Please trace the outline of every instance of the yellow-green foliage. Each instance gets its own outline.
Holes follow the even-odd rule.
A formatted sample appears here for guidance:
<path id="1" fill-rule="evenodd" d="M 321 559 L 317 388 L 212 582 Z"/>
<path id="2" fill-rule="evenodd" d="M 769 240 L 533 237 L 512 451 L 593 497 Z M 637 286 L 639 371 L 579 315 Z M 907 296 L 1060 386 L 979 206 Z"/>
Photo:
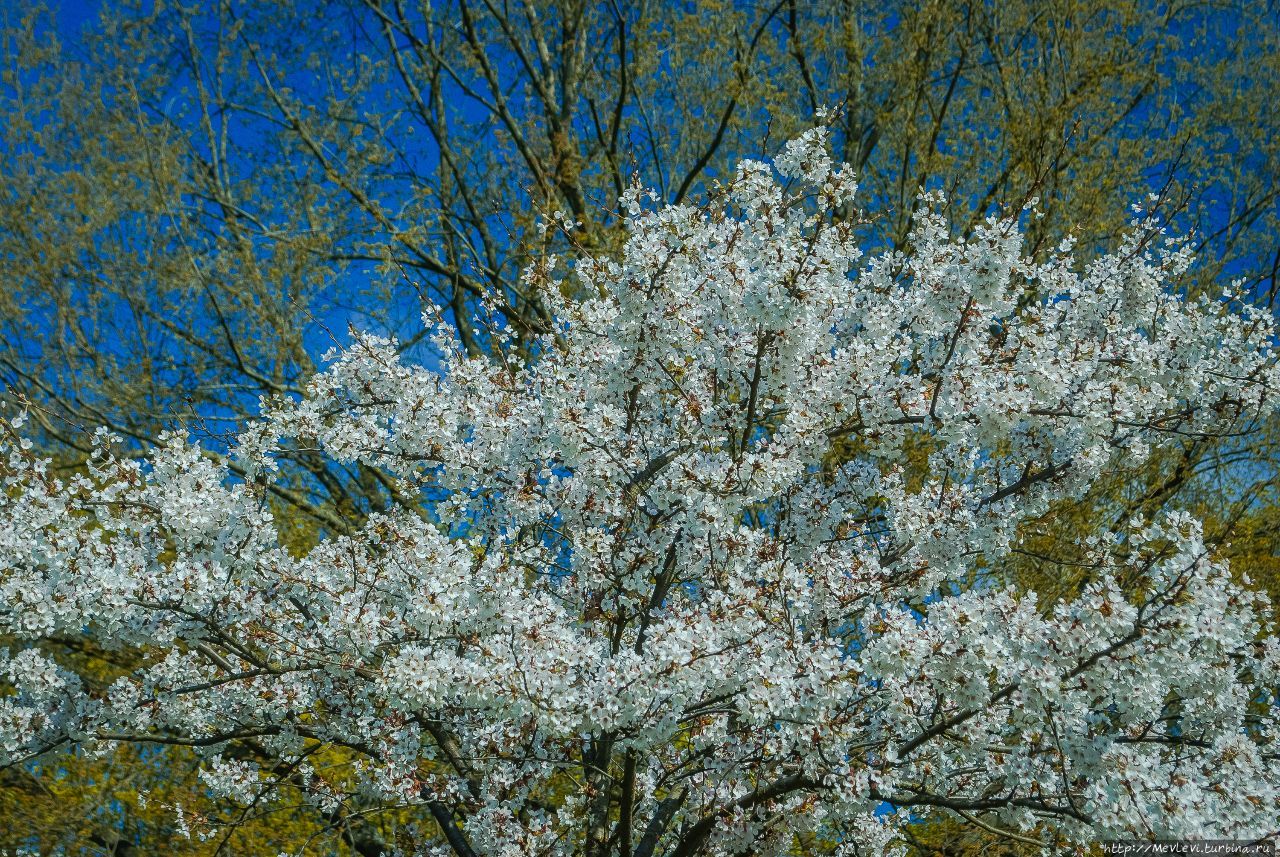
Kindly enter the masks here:
<path id="1" fill-rule="evenodd" d="M 995 206 L 1040 198 L 1032 250 L 1075 234 L 1085 245 L 1108 244 L 1130 216 L 1128 205 L 1155 188 L 1180 229 L 1198 229 L 1202 261 L 1184 286 L 1202 290 L 1238 274 L 1265 299 L 1276 275 L 1280 160 L 1280 36 L 1270 4 L 1253 0 L 1207 13 L 1201 3 L 1140 0 L 943 0 L 898 4 L 853 0 L 615 4 L 551 0 L 490 4 L 434 4 L 439 20 L 398 22 L 399 5 L 368 0 L 369 26 L 347 31 L 351 16 L 324 0 L 173 4 L 134 1 L 105 4 L 80 53 L 57 43 L 51 10 L 23 3 L 2 12 L 0 239 L 0 398 L 27 401 L 49 447 L 68 468 L 84 460 L 87 429 L 108 424 L 129 441 L 152 442 L 162 428 L 181 426 L 216 447 L 265 396 L 297 394 L 338 318 L 412 335 L 423 295 L 454 312 L 464 347 L 477 354 L 487 346 L 467 317 L 481 294 L 493 298 L 523 334 L 540 328 L 541 303 L 515 286 L 532 253 L 618 246 L 617 196 L 635 173 L 670 200 L 724 175 L 738 156 L 772 150 L 826 105 L 837 106 L 838 153 L 857 167 L 868 206 L 885 213 L 868 227 L 869 242 L 901 243 L 923 186 L 946 188 L 953 227 L 963 233 Z M 28 847 L 41 854 L 331 854 L 413 843 L 408 814 L 347 804 L 334 814 L 288 802 L 245 808 L 209 802 L 196 775 L 198 757 L 186 748 L 131 747 L 100 757 L 56 752 L 0 773 L 0 851 Z M 1275 428 L 1236 441 L 1267 467 L 1237 468 L 1238 447 L 1187 440 L 1184 450 L 1100 479 L 1083 501 L 1057 507 L 1029 526 L 1016 554 L 980 572 L 1037 592 L 1046 607 L 1087 580 L 1078 542 L 1134 515 L 1181 504 L 1205 519 L 1208 538 L 1257 586 L 1280 598 Z M 379 473 L 342 471 L 300 449 L 273 501 L 285 546 L 298 552 L 399 498 Z M 984 821 L 940 813 L 917 826 L 911 849 L 929 855 L 1022 854 L 1030 847 Z M 106 681 L 130 653 L 95 652 L 66 639 L 44 645 Z M 312 763 L 340 789 L 351 752 L 317 747 Z M 903 455 L 912 480 L 929 479 L 927 443 L 912 437 Z M 175 808 L 220 830 L 208 840 L 178 836 Z M 563 237 L 537 228 L 550 210 L 565 210 L 582 223 Z M 447 89 L 456 74 L 481 87 L 484 100 L 464 100 Z M 378 12 L 435 49 L 383 33 Z M 860 454 L 854 431 L 833 450 L 832 462 Z M 794 854 L 829 854 L 833 842 L 796 842 Z M 290 76 L 306 72 L 324 85 L 294 89 Z M 621 40 L 614 9 L 634 13 Z M 424 146 L 445 158 L 399 159 Z M 516 59 L 544 52 L 556 69 Z M 482 88 L 487 73 L 505 81 L 496 91 Z"/>

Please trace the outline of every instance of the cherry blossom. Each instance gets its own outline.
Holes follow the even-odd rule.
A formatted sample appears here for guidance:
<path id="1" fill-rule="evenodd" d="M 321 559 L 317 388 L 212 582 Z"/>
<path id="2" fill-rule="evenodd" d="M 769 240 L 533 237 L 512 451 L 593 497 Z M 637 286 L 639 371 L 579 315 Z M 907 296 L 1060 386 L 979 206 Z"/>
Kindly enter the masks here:
<path id="1" fill-rule="evenodd" d="M 1279 381 L 1272 318 L 1235 300 L 1181 297 L 1170 285 L 1194 261 L 1188 249 L 1141 212 L 1115 251 L 1084 260 L 1069 243 L 1033 259 L 1019 225 L 1033 210 L 988 219 L 963 238 L 949 233 L 938 196 L 925 194 L 905 249 L 863 253 L 859 219 L 830 215 L 855 205 L 852 170 L 831 160 L 821 127 L 789 143 L 772 164 L 747 160 L 706 205 L 663 205 L 639 187 L 625 196 L 627 240 L 619 255 L 537 261 L 524 276 L 556 322 L 522 362 L 494 328 L 497 357 L 465 357 L 449 328 L 429 313 L 440 366 L 407 364 L 393 342 L 362 334 L 295 400 L 270 400 L 236 447 L 237 469 L 177 435 L 139 460 L 101 433 L 86 471 L 58 476 L 11 424 L 6 431 L 0 541 L 0 630 L 17 644 L 0 657 L 0 764 L 17 764 L 69 743 L 102 752 L 123 741 L 186 743 L 205 753 L 204 784 L 233 801 L 270 795 L 282 768 L 323 808 L 346 800 L 301 760 L 316 741 L 356 753 L 364 798 L 420 807 L 432 855 L 710 855 L 786 853 L 796 835 L 818 833 L 848 854 L 893 852 L 913 813 L 941 810 L 1027 840 L 1084 842 L 1111 837 L 1259 837 L 1276 835 L 1280 790 L 1275 733 L 1280 656 L 1268 603 L 1233 577 L 1190 516 L 1172 509 L 1089 540 L 1090 579 L 1077 596 L 1048 604 L 995 575 L 1031 519 L 1083 493 L 1103 472 L 1185 438 L 1242 432 L 1273 411 Z M 302 449 L 383 472 L 399 500 L 297 555 L 280 542 L 269 491 Z M 81 634 L 100 646 L 142 648 L 141 666 L 96 692 L 41 650 L 41 639 Z M 287 767 L 262 764 L 232 750 L 247 739 Z M 923 479 L 907 449 L 927 437 Z"/>

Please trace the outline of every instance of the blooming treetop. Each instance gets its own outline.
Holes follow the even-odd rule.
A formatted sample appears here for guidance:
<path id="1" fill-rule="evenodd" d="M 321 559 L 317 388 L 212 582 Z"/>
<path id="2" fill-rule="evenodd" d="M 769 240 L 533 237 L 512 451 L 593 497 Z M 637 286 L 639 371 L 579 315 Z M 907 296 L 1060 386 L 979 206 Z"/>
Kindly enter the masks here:
<path id="1" fill-rule="evenodd" d="M 939 809 L 1028 840 L 1274 835 L 1280 813 L 1280 772 L 1273 735 L 1280 656 L 1263 598 L 1236 584 L 1186 514 L 1138 522 L 1087 548 L 1092 575 L 1076 599 L 1048 605 L 993 582 L 957 585 L 1010 553 L 1022 522 L 1084 491 L 1104 469 L 1181 437 L 1233 432 L 1272 409 L 1279 379 L 1270 317 L 1220 300 L 1182 300 L 1165 287 L 1191 257 L 1144 220 L 1114 253 L 1079 264 L 1065 245 L 1040 262 L 1025 257 L 1016 219 L 991 219 L 958 241 L 926 198 L 906 249 L 862 258 L 855 224 L 828 213 L 853 201 L 852 172 L 832 163 L 820 128 L 788 144 L 773 166 L 747 160 L 711 206 L 649 206 L 639 190 L 627 196 L 629 238 L 619 258 L 586 258 L 562 281 L 546 259 L 526 274 L 557 322 L 527 363 L 461 356 L 443 325 L 435 335 L 445 363 L 435 371 L 402 363 L 392 342 L 362 336 L 295 401 L 270 401 L 237 450 L 246 480 L 176 436 L 142 462 L 101 450 L 84 475 L 58 479 L 10 432 L 0 542 L 0 630 L 18 643 L 1 662 L 13 692 L 0 699 L 0 763 L 15 763 L 52 746 L 157 740 L 204 747 L 209 788 L 249 802 L 287 774 L 323 804 L 343 798 L 301 758 L 305 747 L 328 742 L 358 753 L 363 794 L 423 807 L 430 853 L 473 855 L 781 854 L 798 834 L 817 833 L 848 855 L 887 850 L 912 811 Z M 403 502 L 297 556 L 282 547 L 265 500 L 279 463 L 303 447 L 389 473 Z M 97 693 L 41 651 L 40 639 L 69 634 L 148 652 L 138 668 Z M 905 448 L 911 437 L 929 438 L 926 478 L 908 478 Z M 288 766 L 259 766 L 231 748 L 246 740 Z"/>

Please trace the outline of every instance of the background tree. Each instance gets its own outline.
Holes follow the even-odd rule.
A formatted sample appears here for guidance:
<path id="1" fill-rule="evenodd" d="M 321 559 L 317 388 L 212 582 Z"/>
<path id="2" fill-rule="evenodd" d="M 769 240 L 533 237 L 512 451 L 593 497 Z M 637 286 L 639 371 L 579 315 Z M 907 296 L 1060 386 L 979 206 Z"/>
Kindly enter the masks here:
<path id="1" fill-rule="evenodd" d="M 492 350 L 489 334 L 469 321 L 486 298 L 527 342 L 546 324 L 545 297 L 521 286 L 519 271 L 544 252 L 609 251 L 619 241 L 618 198 L 633 174 L 673 202 L 725 177 L 739 155 L 770 152 L 825 104 L 842 105 L 833 144 L 861 173 L 862 201 L 878 218 L 860 226 L 868 247 L 902 244 L 922 186 L 947 190 L 949 227 L 964 235 L 992 208 L 1037 196 L 1043 216 L 1031 225 L 1031 247 L 1045 253 L 1069 232 L 1095 250 L 1114 243 L 1132 202 L 1155 190 L 1178 230 L 1196 230 L 1200 262 L 1184 278 L 1192 292 L 1242 276 L 1252 300 L 1269 305 L 1276 291 L 1278 123 L 1269 101 L 1280 79 L 1273 3 L 1026 3 L 692 2 L 308 2 L 111 5 L 76 43 L 59 46 L 53 13 L 34 7 L 8 12 L 0 233 L 8 278 L 0 294 L 0 365 L 9 398 L 30 400 L 42 443 L 73 469 L 88 455 L 87 428 L 105 424 L 138 445 L 154 443 L 161 428 L 182 426 L 217 453 L 264 396 L 296 396 L 328 347 L 347 342 L 347 327 L 400 334 L 410 358 L 429 365 L 439 357 L 416 333 L 425 300 L 439 306 L 471 354 Z M 1255 433 L 1244 439 L 1186 439 L 1138 468 L 1120 462 L 1090 497 L 1052 509 L 1034 526 L 1038 539 L 1004 571 L 1050 598 L 1066 597 L 1083 581 L 1070 571 L 1076 537 L 1139 511 L 1186 505 L 1206 520 L 1209 540 L 1275 592 L 1275 435 Z M 300 447 L 272 492 L 279 524 L 299 550 L 397 502 L 392 484 L 375 467 L 338 465 Z M 539 217 L 560 209 L 580 225 L 567 232 L 538 230 Z"/>

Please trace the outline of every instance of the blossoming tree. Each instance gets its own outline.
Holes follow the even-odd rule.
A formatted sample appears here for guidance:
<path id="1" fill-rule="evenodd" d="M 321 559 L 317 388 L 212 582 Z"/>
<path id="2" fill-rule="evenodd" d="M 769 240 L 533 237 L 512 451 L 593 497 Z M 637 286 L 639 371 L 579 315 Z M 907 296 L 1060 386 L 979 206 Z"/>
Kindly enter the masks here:
<path id="1" fill-rule="evenodd" d="M 358 756 L 360 793 L 421 816 L 419 847 L 454 856 L 776 854 L 815 834 L 844 855 L 889 850 L 914 812 L 947 810 L 966 822 L 1030 843 L 1136 836 L 1267 837 L 1280 819 L 1280 771 L 1274 734 L 1280 658 L 1267 605 L 1217 561 L 1190 516 L 1172 511 L 1081 545 L 1090 578 L 1077 598 L 1041 604 L 990 574 L 1020 541 L 1020 524 L 1084 490 L 1103 470 L 1180 438 L 1238 433 L 1272 409 L 1279 380 L 1271 318 L 1227 300 L 1184 300 L 1167 288 L 1191 255 L 1142 219 L 1115 252 L 1080 264 L 1066 245 L 1039 262 L 1025 257 L 1016 218 L 994 219 L 959 241 L 925 198 L 907 249 L 862 258 L 855 219 L 830 215 L 853 204 L 853 174 L 830 160 L 820 128 L 788 144 L 773 166 L 748 161 L 707 207 L 649 205 L 640 190 L 628 195 L 630 237 L 620 258 L 587 258 L 561 279 L 548 259 L 526 273 L 556 320 L 529 361 L 466 357 L 439 323 L 440 367 L 406 366 L 391 343 L 364 335 L 310 384 L 305 399 L 265 402 L 262 419 L 238 441 L 239 473 L 177 436 L 142 459 L 112 453 L 106 437 L 89 472 L 60 479 L 8 428 L 0 553 L 0 631 L 23 642 L 2 656 L 0 764 L 20 764 L 53 747 L 158 741 L 203 747 L 208 788 L 249 805 L 288 781 L 324 806 L 344 799 L 310 762 L 311 748 L 337 745 Z M 317 453 L 384 473 L 400 502 L 297 556 L 280 545 L 265 498 L 291 456 Z M 54 633 L 144 651 L 140 664 L 102 691 L 91 687 L 40 649 Z M 914 441 L 928 460 L 913 472 L 905 451 Z"/>

